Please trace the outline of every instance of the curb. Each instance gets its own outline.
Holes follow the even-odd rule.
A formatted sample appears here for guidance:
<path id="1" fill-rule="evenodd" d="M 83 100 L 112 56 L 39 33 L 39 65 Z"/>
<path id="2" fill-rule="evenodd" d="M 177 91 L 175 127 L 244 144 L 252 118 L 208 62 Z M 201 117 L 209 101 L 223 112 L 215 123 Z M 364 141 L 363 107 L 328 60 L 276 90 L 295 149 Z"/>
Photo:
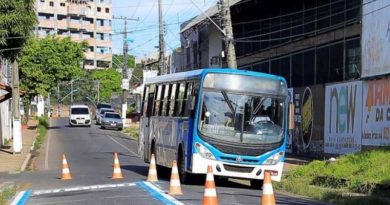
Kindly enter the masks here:
<path id="1" fill-rule="evenodd" d="M 20 170 L 22 172 L 26 170 L 29 160 L 30 161 L 32 154 L 31 156 L 31 152 L 34 148 L 35 143 L 37 138 L 37 135 L 36 137 L 32 144 L 30 148 L 30 151 L 27 155 L 24 161 L 23 162 L 21 167 Z"/>

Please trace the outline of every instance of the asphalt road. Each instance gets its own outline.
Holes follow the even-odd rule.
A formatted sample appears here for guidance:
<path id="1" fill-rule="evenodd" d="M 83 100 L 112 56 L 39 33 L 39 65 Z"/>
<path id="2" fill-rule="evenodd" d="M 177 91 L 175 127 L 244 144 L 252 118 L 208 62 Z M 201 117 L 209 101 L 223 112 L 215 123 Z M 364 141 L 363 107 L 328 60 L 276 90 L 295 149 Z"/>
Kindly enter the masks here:
<path id="1" fill-rule="evenodd" d="M 0 174 L 1 178 L 19 183 L 31 191 L 31 196 L 27 199 L 27 204 L 37 205 L 60 204 L 138 204 L 142 205 L 165 204 L 201 204 L 204 190 L 204 177 L 198 175 L 190 185 L 181 185 L 184 195 L 169 199 L 160 196 L 168 191 L 170 170 L 166 169 L 159 170 L 159 181 L 149 186 L 144 184 L 149 166 L 135 154 L 137 150 L 137 142 L 130 139 L 120 132 L 112 130 L 102 130 L 94 125 L 90 128 L 84 127 L 68 127 L 66 118 L 61 119 L 52 119 L 48 136 L 36 161 L 35 171 L 25 172 L 17 174 Z M 226 180 L 217 180 L 217 191 L 220 204 L 260 204 L 262 190 L 253 188 Z M 276 193 L 277 204 L 312 205 L 323 203 L 304 198 Z M 114 151 L 118 153 L 124 180 L 111 180 Z M 61 155 L 66 154 L 67 159 L 73 179 L 68 181 L 59 180 L 61 169 Z M 150 188 L 151 186 L 157 189 Z"/>

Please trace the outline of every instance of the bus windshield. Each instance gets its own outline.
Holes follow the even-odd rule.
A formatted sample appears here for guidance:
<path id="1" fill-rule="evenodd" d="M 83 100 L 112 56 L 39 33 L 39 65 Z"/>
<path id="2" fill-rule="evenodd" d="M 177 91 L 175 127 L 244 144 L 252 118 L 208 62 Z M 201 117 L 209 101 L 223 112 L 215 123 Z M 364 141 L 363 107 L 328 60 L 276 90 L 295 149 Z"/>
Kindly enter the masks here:
<path id="1" fill-rule="evenodd" d="M 202 110 L 199 120 L 199 133 L 207 138 L 209 138 L 220 141 L 226 141 L 236 143 L 261 144 L 280 143 L 283 139 L 283 134 L 285 102 L 285 98 L 262 95 L 249 95 L 234 93 L 223 91 L 209 91 L 205 90 L 203 95 Z"/>

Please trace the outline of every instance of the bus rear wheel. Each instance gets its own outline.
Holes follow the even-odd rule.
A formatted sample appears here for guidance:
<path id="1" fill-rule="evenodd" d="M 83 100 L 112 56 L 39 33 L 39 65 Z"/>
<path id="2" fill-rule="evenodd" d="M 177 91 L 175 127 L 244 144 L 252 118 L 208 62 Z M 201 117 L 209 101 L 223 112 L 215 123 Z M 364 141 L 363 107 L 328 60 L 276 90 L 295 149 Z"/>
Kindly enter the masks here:
<path id="1" fill-rule="evenodd" d="M 185 184 L 189 183 L 190 176 L 189 176 L 190 174 L 185 171 L 185 160 L 184 152 L 180 149 L 178 156 L 178 161 L 177 159 L 178 166 L 178 170 L 181 183 Z"/>

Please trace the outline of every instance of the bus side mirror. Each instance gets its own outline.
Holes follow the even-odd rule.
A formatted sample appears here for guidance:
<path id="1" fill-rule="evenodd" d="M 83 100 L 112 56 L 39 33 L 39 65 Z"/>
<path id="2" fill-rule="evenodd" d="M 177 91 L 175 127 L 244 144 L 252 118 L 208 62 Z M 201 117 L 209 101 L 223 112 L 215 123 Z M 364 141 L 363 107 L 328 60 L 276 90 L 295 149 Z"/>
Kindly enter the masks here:
<path id="1" fill-rule="evenodd" d="M 289 130 L 293 130 L 294 128 L 294 113 L 295 107 L 293 103 L 290 103 L 289 106 L 289 122 L 288 120 L 289 124 L 288 122 L 289 126 Z"/>

